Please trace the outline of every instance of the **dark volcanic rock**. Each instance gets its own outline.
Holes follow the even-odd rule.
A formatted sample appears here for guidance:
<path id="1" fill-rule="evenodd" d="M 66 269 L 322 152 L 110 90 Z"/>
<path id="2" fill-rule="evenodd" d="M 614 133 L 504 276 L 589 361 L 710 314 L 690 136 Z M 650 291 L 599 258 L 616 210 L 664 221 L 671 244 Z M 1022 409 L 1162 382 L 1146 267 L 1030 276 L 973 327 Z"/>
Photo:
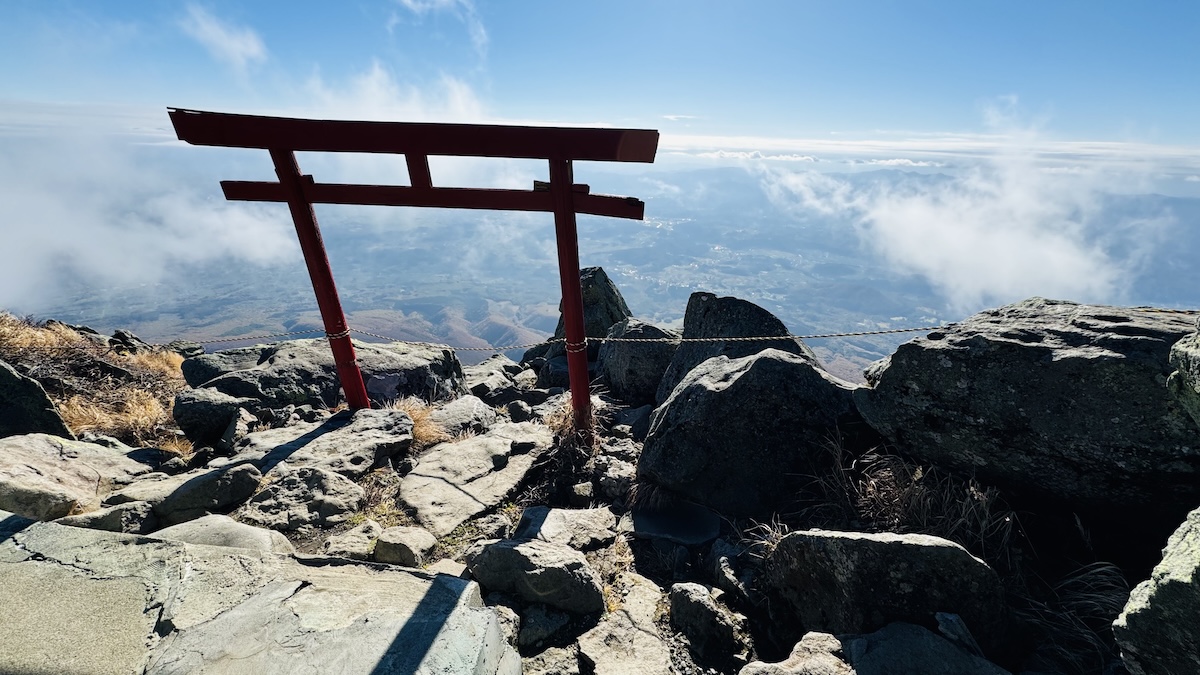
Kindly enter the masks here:
<path id="1" fill-rule="evenodd" d="M 734 360 L 720 355 L 693 369 L 652 417 L 651 428 L 638 464 L 638 478 L 672 490 L 729 516 L 764 515 L 795 497 L 798 488 L 797 475 L 813 475 L 813 467 L 829 458 L 821 444 L 841 426 L 860 424 L 851 399 L 854 386 L 833 377 L 803 357 L 772 349 Z"/>
<path id="2" fill-rule="evenodd" d="M 605 338 L 611 326 L 633 316 L 620 292 L 601 267 L 586 267 L 580 270 L 580 278 L 584 309 L 585 336 L 592 338 Z M 528 363 L 535 358 L 542 357 L 549 359 L 565 354 L 565 347 L 562 342 L 532 348 L 523 355 L 522 362 Z M 559 311 L 560 315 L 554 334 L 554 338 L 565 338 L 565 325 L 560 301 Z M 595 360 L 599 348 L 598 344 L 589 344 L 588 355 L 589 361 Z"/>
<path id="3" fill-rule="evenodd" d="M 236 398 L 249 398 L 261 401 L 268 407 L 308 404 L 326 406 L 336 403 L 340 386 L 332 355 L 327 340 L 309 339 L 282 342 L 267 346 L 259 346 L 201 355 L 184 362 L 183 371 L 190 386 L 215 389 Z M 414 395 L 432 401 L 452 398 L 466 393 L 461 365 L 453 352 L 446 349 L 401 343 L 380 344 L 355 342 L 356 352 L 369 395 L 376 401 L 387 401 Z"/>
<path id="4" fill-rule="evenodd" d="M 1168 378 L 1168 389 L 1177 400 L 1182 408 L 1200 425 L 1200 332 L 1196 332 L 1181 339 L 1172 346 L 1169 359 L 1170 363 L 1174 370 Z"/>
<path id="5" fill-rule="evenodd" d="M 0 437 L 34 433 L 44 433 L 70 439 L 75 438 L 64 422 L 43 388 L 37 381 L 20 374 L 6 362 L 0 360 Z"/>
<path id="6" fill-rule="evenodd" d="M 732 297 L 719 297 L 709 293 L 696 292 L 691 295 L 684 316 L 683 339 L 787 336 L 789 332 L 786 326 L 768 311 L 750 302 Z M 722 355 L 732 358 L 744 357 L 770 348 L 795 354 L 815 365 L 820 363 L 810 349 L 799 340 L 783 338 L 775 341 L 747 341 L 682 343 L 675 352 L 658 388 L 656 398 L 659 403 L 664 402 L 675 388 L 693 368 L 709 358 Z"/>
<path id="7" fill-rule="evenodd" d="M 1004 643 L 1007 621 L 1000 580 L 990 567 L 953 542 L 929 535 L 880 533 L 876 534 L 812 530 L 787 534 L 765 558 L 759 588 L 772 598 L 770 610 L 781 639 L 788 643 L 799 639 L 810 630 L 836 634 L 872 632 L 896 620 L 931 625 L 937 612 L 958 613 L 987 649 L 994 650 Z"/>
<path id="8" fill-rule="evenodd" d="M 602 384 L 607 386 L 612 396 L 633 407 L 654 403 L 657 390 L 678 346 L 676 342 L 661 342 L 656 340 L 679 338 L 678 334 L 673 331 L 665 330 L 631 317 L 613 326 L 608 333 L 607 338 L 655 340 L 655 342 L 638 343 L 620 342 L 605 342 L 600 348 L 597 360 L 597 374 Z"/>
<path id="9" fill-rule="evenodd" d="M 871 366 L 865 375 L 872 388 L 856 391 L 856 403 L 868 423 L 907 454 L 998 486 L 1011 497 L 1025 495 L 1049 499 L 1081 513 L 1163 515 L 1173 525 L 1200 501 L 1200 430 L 1165 386 L 1172 369 L 1167 359 L 1174 343 L 1193 330 L 1189 318 L 1128 308 L 1093 306 L 1035 298 L 978 314 L 960 324 L 902 344 L 894 355 Z"/>
<path id="10" fill-rule="evenodd" d="M 209 388 L 185 389 L 176 395 L 172 413 L 176 423 L 189 439 L 197 446 L 212 446 L 218 443 L 231 423 L 238 414 L 240 408 L 250 406 L 255 402 L 251 399 L 235 398 L 210 387 Z"/>

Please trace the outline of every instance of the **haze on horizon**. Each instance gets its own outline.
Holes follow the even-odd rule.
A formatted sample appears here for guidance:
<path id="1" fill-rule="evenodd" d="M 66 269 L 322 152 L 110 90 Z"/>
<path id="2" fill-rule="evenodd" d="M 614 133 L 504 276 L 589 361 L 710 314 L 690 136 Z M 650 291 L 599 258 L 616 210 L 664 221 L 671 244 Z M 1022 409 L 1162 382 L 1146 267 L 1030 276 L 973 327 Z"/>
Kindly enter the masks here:
<path id="1" fill-rule="evenodd" d="M 116 289 L 153 285 L 161 295 L 198 270 L 296 268 L 299 256 L 285 208 L 224 202 L 218 180 L 271 178 L 265 153 L 192 148 L 173 140 L 166 107 L 328 118 L 641 127 L 661 130 L 660 156 L 654 166 L 576 166 L 577 179 L 607 193 L 606 182 L 647 200 L 650 226 L 691 215 L 710 250 L 691 264 L 711 265 L 750 211 L 770 214 L 752 229 L 760 239 L 817 222 L 852 245 L 838 252 L 926 285 L 943 319 L 1032 295 L 1115 303 L 1143 300 L 1131 290 L 1172 242 L 1200 227 L 1190 206 L 1200 193 L 1200 87 L 1195 87 L 1197 4 L 1169 2 L 1099 6 L 1094 3 L 767 2 L 746 6 L 715 2 L 503 3 L 466 0 L 378 0 L 339 4 L 313 3 L 155 2 L 1 1 L 0 42 L 0 229 L 10 261 L 0 269 L 0 307 L 38 313 L 69 305 L 83 288 Z M 502 263 L 535 268 L 553 264 L 553 243 L 522 214 L 383 213 L 380 209 L 348 209 L 320 217 L 380 227 L 401 218 L 412 245 L 464 254 L 462 274 Z M 526 188 L 546 170 L 535 163 L 441 159 L 432 163 L 435 184 Z M 301 168 L 323 180 L 405 182 L 402 158 L 304 156 Z M 582 241 L 582 258 L 635 268 L 614 251 L 621 234 Z M 747 177 L 746 203 L 694 175 L 732 169 Z M 445 226 L 459 223 L 489 251 L 469 251 Z M 622 283 L 633 284 L 653 263 L 642 260 Z M 337 228 L 322 220 L 331 249 L 339 247 Z M 726 255 L 757 261 L 750 243 Z M 401 234 L 378 230 L 380 247 Z"/>

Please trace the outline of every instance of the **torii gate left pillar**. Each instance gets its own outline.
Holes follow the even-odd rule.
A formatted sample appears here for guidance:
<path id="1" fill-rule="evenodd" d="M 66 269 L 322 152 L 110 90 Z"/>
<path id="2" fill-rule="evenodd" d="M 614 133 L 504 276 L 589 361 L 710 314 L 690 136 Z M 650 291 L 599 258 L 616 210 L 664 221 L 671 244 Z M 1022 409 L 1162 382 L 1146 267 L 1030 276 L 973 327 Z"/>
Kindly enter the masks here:
<path id="1" fill-rule="evenodd" d="M 573 161 L 654 162 L 659 132 L 651 130 L 312 120 L 167 109 L 179 139 L 195 145 L 264 149 L 269 150 L 279 182 L 221 181 L 224 194 L 230 200 L 284 202 L 289 205 L 347 401 L 356 410 L 370 405 L 312 205 L 318 203 L 541 211 L 554 213 L 570 387 L 576 430 L 590 435 L 592 422 L 576 222 L 576 213 L 643 219 L 644 203 L 637 199 L 590 194 L 588 186 L 573 183 Z M 431 155 L 544 159 L 549 161 L 549 190 L 445 188 L 433 187 L 427 158 Z M 301 173 L 294 154 L 298 151 L 404 154 L 411 186 L 337 184 L 319 183 Z"/>

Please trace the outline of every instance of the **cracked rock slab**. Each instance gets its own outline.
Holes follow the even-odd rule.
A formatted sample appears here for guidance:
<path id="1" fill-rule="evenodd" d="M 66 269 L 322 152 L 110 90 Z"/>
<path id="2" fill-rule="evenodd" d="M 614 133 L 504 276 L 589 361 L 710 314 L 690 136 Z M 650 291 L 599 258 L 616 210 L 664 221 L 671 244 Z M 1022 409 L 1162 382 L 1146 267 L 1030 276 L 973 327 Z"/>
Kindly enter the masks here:
<path id="1" fill-rule="evenodd" d="M 477 585 L 465 580 L 323 558 L 298 559 L 288 555 L 154 540 L 143 537 L 24 521 L 0 542 L 0 601 L 5 609 L 0 616 L 0 673 L 143 673 L 159 675 L 190 673 L 318 673 L 431 675 L 435 674 L 497 675 L 512 672 L 519 660 L 504 641 L 494 612 L 483 605 Z M 13 521 L 9 514 L 0 512 L 0 523 Z"/>
<path id="2" fill-rule="evenodd" d="M 497 425 L 486 434 L 460 441 L 437 444 L 423 456 L 415 469 L 402 479 L 397 500 L 414 511 L 421 525 L 438 537 L 444 537 L 468 520 L 499 505 L 521 485 L 537 458 L 552 445 L 552 432 L 546 426 L 526 422 Z"/>
<path id="3" fill-rule="evenodd" d="M 97 444 L 71 440 L 45 434 L 28 434 L 0 439 L 0 508 L 23 516 L 40 520 L 49 520 L 96 509 L 110 492 L 149 472 L 149 467 L 131 459 L 118 450 Z"/>
<path id="4" fill-rule="evenodd" d="M 412 442 L 412 419 L 401 410 L 363 410 L 341 412 L 321 422 L 305 423 L 253 433 L 239 441 L 231 458 L 210 462 L 210 467 L 249 462 L 267 473 L 283 462 L 292 467 L 309 466 L 335 472 L 352 479 L 360 477 L 390 458 L 407 450 Z"/>

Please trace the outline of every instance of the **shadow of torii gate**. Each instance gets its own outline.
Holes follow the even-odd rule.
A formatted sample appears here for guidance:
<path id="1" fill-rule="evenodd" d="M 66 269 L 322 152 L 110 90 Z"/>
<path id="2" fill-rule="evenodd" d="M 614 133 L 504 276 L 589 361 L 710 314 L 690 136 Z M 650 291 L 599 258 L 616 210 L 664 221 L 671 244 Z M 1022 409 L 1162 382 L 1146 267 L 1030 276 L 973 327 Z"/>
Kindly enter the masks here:
<path id="1" fill-rule="evenodd" d="M 573 184 L 573 160 L 653 163 L 660 134 L 653 130 L 317 120 L 244 115 L 169 108 L 168 113 L 179 139 L 194 145 L 269 150 L 279 182 L 220 181 L 226 199 L 233 200 L 288 203 L 342 386 L 351 409 L 369 408 L 370 404 L 312 205 L 327 204 L 436 207 L 550 212 L 554 213 L 570 389 L 576 430 L 590 435 L 592 420 L 579 263 L 576 213 L 642 220 L 645 204 L 636 198 L 593 195 L 587 185 Z M 549 160 L 549 189 L 536 183 L 532 190 L 433 187 L 428 161 L 429 155 Z M 298 151 L 404 154 L 411 186 L 316 183 L 311 175 L 301 174 L 294 154 Z"/>

